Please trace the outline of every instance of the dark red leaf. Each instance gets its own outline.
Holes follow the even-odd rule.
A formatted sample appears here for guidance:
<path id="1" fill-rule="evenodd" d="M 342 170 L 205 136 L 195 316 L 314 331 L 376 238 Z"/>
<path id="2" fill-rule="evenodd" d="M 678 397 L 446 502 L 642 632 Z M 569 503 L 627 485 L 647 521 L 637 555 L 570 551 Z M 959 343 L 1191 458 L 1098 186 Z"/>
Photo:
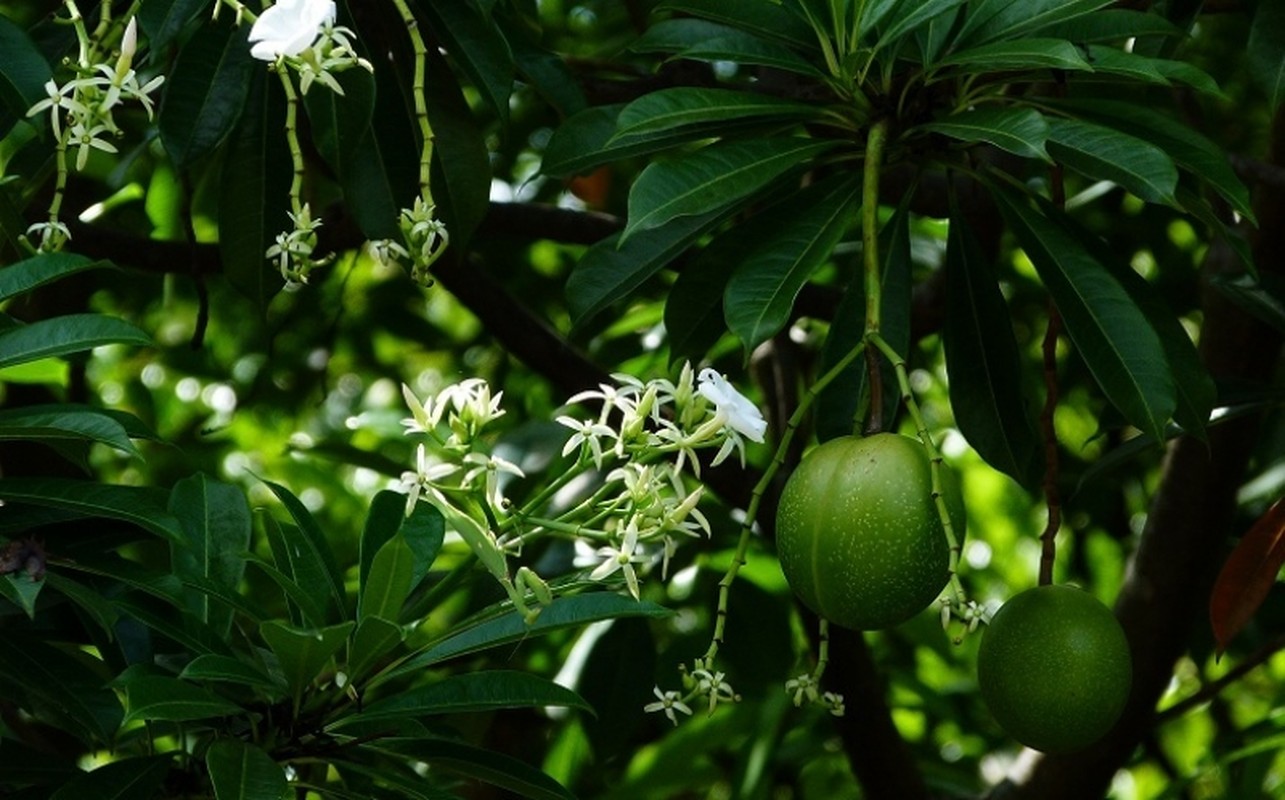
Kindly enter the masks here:
<path id="1" fill-rule="evenodd" d="M 1214 584 L 1210 605 L 1210 617 L 1220 656 L 1232 638 L 1238 634 L 1253 616 L 1268 594 L 1285 559 L 1285 498 L 1279 500 L 1253 525 L 1230 555 Z"/>

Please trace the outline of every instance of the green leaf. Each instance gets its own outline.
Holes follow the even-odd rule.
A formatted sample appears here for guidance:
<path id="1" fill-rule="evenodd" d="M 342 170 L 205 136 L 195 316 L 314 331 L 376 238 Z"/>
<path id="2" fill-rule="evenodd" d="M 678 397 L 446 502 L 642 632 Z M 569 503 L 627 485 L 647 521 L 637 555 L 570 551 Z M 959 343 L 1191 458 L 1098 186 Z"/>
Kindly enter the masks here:
<path id="1" fill-rule="evenodd" d="M 769 218 L 741 233 L 749 241 L 747 257 L 737 265 L 727 285 L 723 303 L 728 328 L 740 338 L 747 353 L 781 330 L 788 321 L 797 295 L 814 271 L 829 259 L 834 248 L 855 223 L 860 205 L 861 180 L 859 174 L 838 176 L 805 189 L 765 213 Z"/>
<path id="2" fill-rule="evenodd" d="M 0 478 L 0 496 L 10 502 L 20 502 L 70 510 L 86 516 L 117 519 L 134 524 L 156 535 L 174 542 L 182 542 L 184 536 L 180 523 L 165 507 L 164 493 L 150 487 L 115 486 L 62 478 L 23 478 Z"/>
<path id="3" fill-rule="evenodd" d="M 1190 171 L 1213 187 L 1243 217 L 1255 222 L 1248 192 L 1232 169 L 1225 152 L 1220 146 L 1172 117 L 1128 101 L 1096 100 L 1051 100 L 1050 105 L 1090 121 L 1099 123 L 1148 142 L 1164 150 L 1178 166 Z"/>
<path id="4" fill-rule="evenodd" d="M 110 261 L 94 260 L 78 254 L 64 252 L 39 254 L 0 269 L 0 301 L 7 300 L 58 280 L 87 270 L 105 268 L 116 268 Z"/>
<path id="5" fill-rule="evenodd" d="M 1098 10 L 1092 13 L 1046 27 L 1040 32 L 1046 36 L 1061 38 L 1077 43 L 1121 42 L 1130 38 L 1150 36 L 1181 37 L 1185 33 L 1163 16 L 1157 13 L 1144 12 L 1127 9 L 1112 8 Z"/>
<path id="6" fill-rule="evenodd" d="M 26 118 L 28 109 L 48 96 L 44 86 L 52 77 L 52 71 L 48 63 L 27 33 L 7 18 L 0 14 L 0 52 L 5 56 L 0 61 L 0 99 L 13 115 L 20 119 Z M 41 120 L 48 120 L 47 112 L 39 116 Z M 0 130 L 0 136 L 8 131 Z"/>
<path id="7" fill-rule="evenodd" d="M 43 319 L 0 332 L 0 368 L 26 363 L 49 357 L 61 356 L 84 351 L 106 344 L 126 344 L 149 346 L 153 343 L 146 333 L 121 319 L 105 315 L 85 313 Z"/>
<path id="8" fill-rule="evenodd" d="M 179 676 L 182 680 L 193 681 L 209 681 L 235 684 L 272 690 L 280 689 L 280 685 L 259 669 L 238 658 L 219 654 L 204 654 L 198 656 L 186 665 Z"/>
<path id="9" fill-rule="evenodd" d="M 664 323 L 669 342 L 671 364 L 686 358 L 696 363 L 701 360 L 727 329 L 723 308 L 724 292 L 734 266 L 745 252 L 741 228 L 738 226 L 717 236 L 691 259 L 684 264 L 665 299 Z"/>
<path id="10" fill-rule="evenodd" d="M 255 745 L 237 739 L 223 738 L 211 744 L 206 754 L 206 765 L 213 785 L 215 800 L 281 800 L 289 788 L 284 769 L 263 750 Z"/>
<path id="11" fill-rule="evenodd" d="M 1108 399 L 1121 411 L 1129 422 L 1159 441 L 1163 436 L 1164 426 L 1176 408 L 1175 388 L 1159 337 L 1122 285 L 1071 234 L 1029 206 L 1025 198 L 1013 196 L 1008 190 L 994 191 L 1004 217 L 1035 266 L 1063 318 L 1068 334 Z"/>
<path id="12" fill-rule="evenodd" d="M 952 412 L 961 433 L 988 464 L 1028 487 L 1039 485 L 1040 447 L 1023 394 L 1021 379 L 1021 356 L 1010 320 L 1011 314 L 998 285 L 998 277 L 958 208 L 952 208 L 946 255 L 947 300 L 943 339 Z"/>
<path id="13" fill-rule="evenodd" d="M 531 800 L 574 800 L 574 795 L 543 772 L 515 759 L 497 752 L 478 748 L 458 742 L 433 738 L 386 739 L 362 746 L 365 750 L 393 754 L 402 758 L 409 758 L 459 773 L 511 791 Z"/>
<path id="14" fill-rule="evenodd" d="M 1266 93 L 1271 109 L 1275 110 L 1285 103 L 1285 4 L 1277 0 L 1260 0 L 1255 11 L 1247 45 L 1247 53 L 1251 73 Z"/>
<path id="15" fill-rule="evenodd" d="M 559 597 L 542 611 L 534 623 L 526 625 L 521 614 L 514 612 L 486 621 L 466 630 L 452 634 L 429 645 L 395 669 L 381 676 L 381 681 L 411 672 L 417 672 L 428 666 L 452 658 L 490 648 L 509 644 L 556 630 L 601 620 L 625 617 L 663 617 L 671 613 L 667 608 L 608 592 L 593 592 L 579 595 Z"/>
<path id="16" fill-rule="evenodd" d="M 503 125 L 508 125 L 509 101 L 515 75 L 512 56 L 507 42 L 489 14 L 480 13 L 474 3 L 422 3 L 418 8 L 426 14 L 430 26 L 448 53 L 466 74 Z"/>
<path id="17" fill-rule="evenodd" d="M 1065 40 L 1032 38 L 1015 41 L 1003 41 L 982 45 L 945 56 L 934 67 L 939 68 L 952 67 L 965 68 L 957 71 L 966 73 L 1055 69 L 1092 71 L 1091 65 L 1085 60 L 1076 46 Z"/>
<path id="18" fill-rule="evenodd" d="M 399 492 L 385 490 L 378 493 L 372 502 L 360 540 L 359 569 L 359 586 L 364 593 L 374 556 L 384 544 L 400 533 L 414 554 L 411 584 L 412 588 L 420 583 L 427 574 L 442 545 L 446 524 L 441 513 L 431 504 L 417 502 L 408 517 L 405 512 L 406 496 Z"/>
<path id="19" fill-rule="evenodd" d="M 4 696 L 38 719 L 55 725 L 88 744 L 110 742 L 121 723 L 122 710 L 115 693 L 105 686 L 104 676 L 87 665 L 88 658 L 75 656 L 34 637 L 10 632 L 0 650 L 0 686 L 4 686 Z"/>
<path id="20" fill-rule="evenodd" d="M 275 77 L 265 70 L 253 79 L 246 107 L 226 149 L 220 177 L 218 207 L 219 249 L 224 274 L 235 289 L 262 309 L 283 283 L 280 275 L 266 260 L 265 253 L 277 234 L 293 227 L 287 215 L 288 203 L 282 201 L 287 197 L 291 180 L 291 157 L 282 132 L 285 122 L 285 109 Z"/>
<path id="21" fill-rule="evenodd" d="M 354 159 L 362 139 L 368 135 L 374 111 L 376 91 L 374 75 L 363 69 L 348 69 L 333 76 L 344 90 L 342 95 L 330 90 L 310 92 L 302 98 L 312 127 L 312 139 L 322 157 L 341 178 L 356 166 Z"/>
<path id="22" fill-rule="evenodd" d="M 1149 202 L 1174 204 L 1178 177 L 1177 167 L 1163 150 L 1140 139 L 1107 127 L 1077 120 L 1055 118 L 1048 120 L 1049 130 L 1048 147 L 1050 155 L 1073 170 L 1092 178 L 1111 181 Z"/>
<path id="23" fill-rule="evenodd" d="M 302 502 L 285 487 L 270 481 L 263 481 L 288 510 L 298 527 L 294 528 L 288 526 L 283 529 L 289 547 L 290 561 L 295 579 L 304 587 L 324 599 L 328 615 L 345 613 L 346 605 L 343 583 L 333 554 L 320 527 Z"/>
<path id="24" fill-rule="evenodd" d="M 390 620 L 398 619 L 402 607 L 412 588 L 415 555 L 403 536 L 397 535 L 382 545 L 374 556 L 368 578 L 364 583 L 358 607 L 358 622 L 362 621 L 368 617 L 375 616 Z"/>
<path id="25" fill-rule="evenodd" d="M 1040 113 L 1031 108 L 972 109 L 920 126 L 916 129 L 941 134 L 967 143 L 986 142 L 1007 151 L 1023 157 L 1052 161 L 1044 146 L 1050 132 L 1048 122 Z"/>
<path id="26" fill-rule="evenodd" d="M 434 135 L 434 155 L 432 165 L 432 185 L 435 199 L 439 203 L 441 216 L 449 231 L 453 248 L 466 244 L 488 211 L 492 177 L 491 162 L 485 132 L 476 120 L 457 82 L 452 80 L 429 80 L 425 90 L 428 112 Z M 430 49 L 427 64 L 430 74 L 449 74 L 449 67 L 440 53 Z M 381 118 L 380 129 L 388 127 L 388 123 Z"/>
<path id="27" fill-rule="evenodd" d="M 393 621 L 374 616 L 368 616 L 359 623 L 350 642 L 347 669 L 350 679 L 354 682 L 359 682 L 373 666 L 394 649 L 405 639 L 403 629 Z"/>
<path id="28" fill-rule="evenodd" d="M 667 130 L 651 134 L 615 138 L 618 117 L 625 104 L 590 107 L 568 118 L 557 128 L 547 144 L 542 158 L 541 171 L 545 176 L 564 177 L 587 173 L 599 166 L 632 157 L 660 151 L 681 143 L 705 137 L 711 132 L 702 126 Z M 716 126 L 718 132 L 726 133 L 729 126 L 725 123 Z"/>
<path id="29" fill-rule="evenodd" d="M 128 433 L 118 420 L 111 415 L 79 407 L 52 404 L 0 410 L 0 440 L 41 440 L 51 442 L 70 440 L 96 442 L 107 445 L 132 456 L 138 452 Z"/>
<path id="30" fill-rule="evenodd" d="M 953 12 L 968 0 L 916 0 L 912 2 L 900 2 L 881 27 L 879 33 L 879 37 L 873 49 L 877 51 L 887 44 L 895 42 L 913 32 L 933 19 L 949 14 L 953 17 Z"/>
<path id="31" fill-rule="evenodd" d="M 428 685 L 401 692 L 367 705 L 356 718 L 365 721 L 443 714 L 466 713 L 512 708 L 536 708 L 546 706 L 577 708 L 592 712 L 592 707 L 575 692 L 546 679 L 527 672 L 494 670 L 453 675 Z"/>
<path id="32" fill-rule="evenodd" d="M 0 595 L 7 599 L 26 613 L 29 619 L 35 619 L 36 603 L 37 599 L 45 583 L 43 579 L 38 580 L 30 576 L 24 570 L 16 573 L 5 574 L 0 579 Z"/>
<path id="33" fill-rule="evenodd" d="M 244 714 L 244 710 L 237 705 L 201 687 L 179 679 L 156 675 L 138 675 L 128 679 L 123 685 L 126 694 L 128 710 L 124 722 L 137 720 L 160 721 L 188 721 Z"/>
<path id="34" fill-rule="evenodd" d="M 112 601 L 115 608 L 184 648 L 194 655 L 213 653 L 230 655 L 230 649 L 224 638 L 211 627 L 187 614 L 181 615 L 170 606 L 157 607 L 155 603 L 140 597 L 116 597 Z"/>
<path id="35" fill-rule="evenodd" d="M 816 35 L 803 19 L 775 3 L 747 3 L 742 0 L 665 0 L 657 6 L 656 10 L 678 11 L 735 28 L 800 49 L 816 51 L 817 47 Z"/>
<path id="36" fill-rule="evenodd" d="M 567 280 L 566 293 L 574 327 L 579 327 L 609 306 L 626 298 L 643 283 L 689 247 L 701 236 L 731 215 L 731 208 L 722 208 L 699 216 L 681 217 L 659 228 L 643 231 L 622 245 L 618 234 L 597 243 L 584 253 Z"/>
<path id="37" fill-rule="evenodd" d="M 956 41 L 974 45 L 1005 39 L 1012 39 L 1036 32 L 1046 33 L 1048 28 L 1098 13 L 1104 6 L 1111 5 L 1112 0 L 1025 0 L 1017 4 L 1009 0 L 979 0 L 973 4 Z"/>
<path id="38" fill-rule="evenodd" d="M 75 604 L 81 611 L 98 625 L 109 641 L 114 637 L 114 628 L 119 616 L 114 607 L 102 595 L 81 583 L 56 572 L 46 573 L 44 581 L 55 591 L 60 593 Z"/>
<path id="39" fill-rule="evenodd" d="M 247 563 L 254 565 L 280 587 L 290 603 L 291 620 L 319 625 L 324 624 L 326 619 L 325 607 L 321 599 L 303 588 L 286 572 L 268 563 L 254 554 L 247 554 Z M 286 558 L 284 566 L 289 567 L 289 562 Z"/>
<path id="40" fill-rule="evenodd" d="M 149 49 L 155 53 L 160 53 L 183 31 L 185 27 L 199 16 L 207 12 L 212 0 L 146 0 L 138 12 L 139 25 L 146 36 Z"/>
<path id="41" fill-rule="evenodd" d="M 675 87 L 649 93 L 623 107 L 616 121 L 617 128 L 612 140 L 647 134 L 654 134 L 690 125 L 720 123 L 750 118 L 780 120 L 802 120 L 818 117 L 817 105 L 789 101 L 767 95 L 720 88 Z"/>
<path id="42" fill-rule="evenodd" d="M 249 546 L 252 524 L 249 506 L 244 494 L 238 487 L 214 481 L 199 473 L 177 483 L 171 492 L 168 507 L 181 524 L 186 539 L 184 543 L 171 545 L 171 564 L 175 575 L 182 579 L 196 578 L 210 582 L 234 593 L 244 573 L 245 561 L 242 554 Z M 218 630 L 227 631 L 232 621 L 232 609 L 219 605 L 211 606 L 210 595 L 189 591 L 189 607 L 197 618 Z"/>
<path id="43" fill-rule="evenodd" d="M 260 634 L 277 656 L 287 683 L 297 699 L 301 693 L 319 674 L 339 649 L 343 647 L 355 624 L 351 621 L 319 629 L 299 629 L 277 620 L 269 620 L 259 627 Z"/>
<path id="44" fill-rule="evenodd" d="M 255 61 L 250 55 L 248 28 L 225 25 L 205 25 L 183 45 L 173 69 L 166 78 L 159 114 L 159 127 L 162 144 L 177 168 L 183 170 L 218 147 L 235 127 L 246 104 Z"/>
<path id="45" fill-rule="evenodd" d="M 1256 277 L 1246 274 L 1232 276 L 1220 275 L 1213 278 L 1210 284 L 1239 307 L 1280 332 L 1285 334 L 1285 279 L 1273 273 L 1265 273 Z"/>
<path id="46" fill-rule="evenodd" d="M 684 157 L 654 162 L 642 171 L 634 182 L 629 195 L 629 220 L 619 242 L 623 245 L 633 234 L 658 227 L 679 217 L 700 216 L 735 205 L 832 147 L 834 143 L 794 137 L 773 137 L 717 142 Z"/>
<path id="47" fill-rule="evenodd" d="M 173 758 L 168 755 L 146 757 L 126 758 L 111 762 L 75 777 L 63 785 L 51 796 L 49 800 L 83 800 L 88 797 L 97 800 L 153 800 L 163 784 L 171 768 L 175 766 Z"/>
<path id="48" fill-rule="evenodd" d="M 673 52 L 676 58 L 712 61 L 729 61 L 744 65 L 764 66 L 813 77 L 820 77 L 824 74 L 813 64 L 778 42 L 770 41 L 752 33 L 710 21 L 692 18 L 674 18 L 660 21 L 650 26 L 642 36 L 631 44 L 629 49 L 634 52 Z"/>

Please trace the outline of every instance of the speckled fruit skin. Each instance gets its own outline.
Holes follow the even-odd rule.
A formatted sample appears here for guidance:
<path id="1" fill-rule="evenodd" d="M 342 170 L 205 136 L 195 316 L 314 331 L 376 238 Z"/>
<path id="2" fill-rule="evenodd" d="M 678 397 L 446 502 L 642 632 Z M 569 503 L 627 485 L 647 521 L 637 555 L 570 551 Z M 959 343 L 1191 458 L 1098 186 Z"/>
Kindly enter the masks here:
<path id="1" fill-rule="evenodd" d="M 978 654 L 978 680 L 981 692 L 996 721 L 1016 740 L 1032 748 L 1051 753 L 1073 752 L 1088 746 L 1105 734 L 1120 716 L 1128 696 L 1131 682 L 1131 656 L 1126 636 L 1111 611 L 1088 592 L 1069 586 L 1042 586 L 1018 594 L 1000 608 L 985 631 Z"/>
<path id="2" fill-rule="evenodd" d="M 791 587 L 806 606 L 835 625 L 858 630 L 883 629 L 906 621 L 936 600 L 949 578 L 949 548 L 931 491 L 931 469 L 927 452 L 918 440 L 895 434 L 883 433 L 865 437 L 842 437 L 828 441 L 809 452 L 784 486 L 777 516 L 776 532 L 779 561 Z M 963 541 L 965 518 L 957 478 L 943 465 L 945 498 L 957 540 Z"/>

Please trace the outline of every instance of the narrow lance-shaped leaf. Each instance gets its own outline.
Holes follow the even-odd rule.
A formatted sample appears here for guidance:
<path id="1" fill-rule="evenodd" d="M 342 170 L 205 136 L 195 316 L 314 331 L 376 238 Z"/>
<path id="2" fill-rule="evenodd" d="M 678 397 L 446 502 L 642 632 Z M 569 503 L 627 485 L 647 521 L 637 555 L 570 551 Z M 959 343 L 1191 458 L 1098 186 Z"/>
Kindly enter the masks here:
<path id="1" fill-rule="evenodd" d="M 948 55 L 940 60 L 935 66 L 941 68 L 954 67 L 951 71 L 969 73 L 1005 71 L 1023 71 L 1053 69 L 1077 71 L 1092 71 L 1092 67 L 1084 58 L 1076 46 L 1064 40 L 1035 38 L 986 44 Z"/>
<path id="2" fill-rule="evenodd" d="M 7 685 L 6 696 L 16 693 L 25 699 L 24 707 L 35 712 L 37 718 L 53 724 L 87 743 L 105 743 L 110 741 L 120 724 L 123 712 L 115 693 L 103 685 L 102 676 L 80 660 L 44 641 L 14 632 L 6 637 L 5 647 L 0 647 L 0 679 Z"/>
<path id="3" fill-rule="evenodd" d="M 1102 126 L 1077 120 L 1049 119 L 1048 149 L 1053 158 L 1074 170 L 1089 177 L 1106 180 L 1116 183 L 1144 200 L 1159 203 L 1174 203 L 1178 177 L 1177 169 L 1170 157 L 1161 149 L 1133 136 Z"/>
<path id="4" fill-rule="evenodd" d="M 0 269 L 0 302 L 25 293 L 39 287 L 87 270 L 103 268 L 115 268 L 111 262 L 100 260 L 96 261 L 78 254 L 63 252 L 59 253 L 42 253 Z"/>
<path id="5" fill-rule="evenodd" d="M 296 580 L 301 582 L 301 586 L 321 598 L 331 616 L 344 614 L 346 607 L 345 594 L 336 561 L 323 532 L 309 511 L 297 497 L 282 485 L 269 481 L 264 482 L 290 513 L 297 526 L 283 528 Z"/>
<path id="6" fill-rule="evenodd" d="M 7 18 L 0 15 L 0 52 L 4 53 L 4 58 L 0 60 L 0 99 L 15 118 L 25 118 L 28 109 L 46 97 L 45 84 L 52 76 L 51 67 L 26 32 Z M 7 129 L 0 129 L 0 135 L 7 133 Z"/>
<path id="7" fill-rule="evenodd" d="M 1049 125 L 1041 113 L 1029 108 L 1006 108 L 971 110 L 920 126 L 917 130 L 937 133 L 968 143 L 985 142 L 1020 156 L 1052 161 L 1044 146 L 1049 134 Z"/>
<path id="8" fill-rule="evenodd" d="M 10 502 L 18 501 L 44 506 L 71 510 L 86 516 L 112 518 L 132 523 L 163 538 L 178 542 L 184 541 L 180 522 L 165 508 L 165 494 L 151 487 L 114 486 L 88 481 L 54 478 L 14 478 L 0 479 L 0 497 Z"/>
<path id="9" fill-rule="evenodd" d="M 517 671 L 493 670 L 451 676 L 431 684 L 402 692 L 370 704 L 355 719 L 364 721 L 443 714 L 476 712 L 508 708 L 555 706 L 593 711 L 588 703 L 575 692 L 537 675 Z"/>
<path id="10" fill-rule="evenodd" d="M 107 445 L 127 454 L 136 454 L 137 450 L 125 429 L 117 419 L 112 416 L 92 410 L 72 406 L 62 407 L 53 404 L 45 406 L 16 408 L 0 411 L 0 440 L 23 439 L 51 442 L 70 440 L 95 442 Z"/>
<path id="11" fill-rule="evenodd" d="M 164 85 L 164 93 L 159 113 L 159 126 L 162 144 L 178 169 L 183 169 L 214 150 L 234 128 L 246 104 L 254 62 L 250 55 L 247 27 L 210 25 L 201 27 L 184 45 Z"/>
<path id="12" fill-rule="evenodd" d="M 235 738 L 222 738 L 210 745 L 206 755 L 206 763 L 214 790 L 215 800 L 280 800 L 289 788 L 284 769 L 259 747 Z"/>
<path id="13" fill-rule="evenodd" d="M 1253 617 L 1275 584 L 1278 573 L 1285 562 L 1285 500 L 1277 500 L 1251 528 L 1240 541 L 1224 565 L 1214 585 L 1210 602 L 1210 618 L 1220 654 Z"/>
<path id="14" fill-rule="evenodd" d="M 201 687 L 176 678 L 153 675 L 139 675 L 125 682 L 128 710 L 124 722 L 135 720 L 186 721 L 241 714 L 245 712 L 239 706 Z"/>
<path id="15" fill-rule="evenodd" d="M 650 134 L 696 124 L 718 123 L 747 118 L 763 118 L 799 120 L 818 116 L 818 107 L 812 104 L 798 103 L 762 94 L 717 88 L 676 87 L 647 94 L 624 107 L 618 116 L 616 132 L 608 143 L 633 135 Z"/>
<path id="16" fill-rule="evenodd" d="M 105 764 L 89 772 L 76 776 L 63 785 L 51 796 L 49 800 L 80 800 L 91 797 L 95 800 L 152 800 L 164 782 L 173 764 L 172 755 L 155 756 L 123 759 Z"/>
<path id="17" fill-rule="evenodd" d="M 515 72 L 510 49 L 501 32 L 489 15 L 481 13 L 473 3 L 425 3 L 418 7 L 428 16 L 428 22 L 448 53 L 465 72 L 503 124 L 507 126 L 509 111 L 509 97 L 512 91 Z"/>
<path id="18" fill-rule="evenodd" d="M 815 50 L 817 46 L 816 35 L 801 17 L 792 13 L 781 5 L 772 3 L 747 3 L 742 0 L 665 0 L 658 5 L 658 9 L 685 12 L 693 16 L 719 23 L 805 50 Z"/>
<path id="19" fill-rule="evenodd" d="M 1005 218 L 1037 270 L 1063 318 L 1069 336 L 1105 394 L 1132 424 L 1161 442 L 1165 426 L 1176 406 L 1175 389 L 1160 339 L 1125 289 L 1075 238 L 1032 208 L 1025 198 L 998 187 L 994 193 Z"/>
<path id="20" fill-rule="evenodd" d="M 404 639 L 403 629 L 396 622 L 376 616 L 366 616 L 357 626 L 348 645 L 348 657 L 346 670 L 351 680 L 356 683 L 361 681 L 372 667 L 399 645 Z"/>
<path id="21" fill-rule="evenodd" d="M 412 586 L 415 555 L 403 537 L 398 535 L 382 545 L 375 556 L 361 595 L 358 610 L 358 621 L 374 616 L 396 621 Z"/>
<path id="22" fill-rule="evenodd" d="M 516 793 L 531 800 L 575 800 L 575 796 L 545 773 L 518 760 L 496 752 L 449 740 L 432 738 L 385 739 L 362 746 L 364 750 L 389 753 L 405 758 L 409 758 L 480 780 Z"/>
<path id="23" fill-rule="evenodd" d="M 622 245 L 635 233 L 653 228 L 680 217 L 701 215 L 734 205 L 833 146 L 833 142 L 819 142 L 805 138 L 785 137 L 727 141 L 715 143 L 685 157 L 655 162 L 644 169 L 632 186 L 629 198 L 629 219 L 621 239 Z"/>
<path id="24" fill-rule="evenodd" d="M 114 344 L 151 345 L 151 339 L 145 332 L 121 319 L 99 314 L 85 313 L 43 319 L 0 332 L 0 369 L 46 358 L 81 352 L 103 345 Z"/>
<path id="25" fill-rule="evenodd" d="M 241 555 L 249 546 L 252 525 L 249 505 L 243 492 L 236 487 L 214 481 L 202 474 L 197 474 L 177 483 L 171 493 L 169 508 L 181 523 L 186 539 L 184 544 L 171 546 L 173 570 L 181 579 L 191 577 L 207 580 L 235 592 L 244 572 L 245 560 Z M 208 594 L 189 591 L 189 599 L 197 618 L 221 630 L 226 630 L 232 619 L 231 609 L 212 603 Z"/>
<path id="26" fill-rule="evenodd" d="M 345 643 L 355 623 L 348 622 L 320 629 L 298 629 L 276 620 L 271 620 L 260 625 L 260 634 L 278 658 L 283 673 L 296 699 L 296 705 L 302 692 L 317 676 L 334 655 Z"/>
<path id="27" fill-rule="evenodd" d="M 1247 44 L 1247 55 L 1252 68 L 1250 72 L 1265 91 L 1271 107 L 1276 110 L 1285 102 L 1285 3 L 1264 0 L 1257 5 Z"/>
<path id="28" fill-rule="evenodd" d="M 946 254 L 947 310 L 943 336 L 952 412 L 962 434 L 986 462 L 1029 488 L 1038 481 L 1039 443 L 1030 419 L 1021 384 L 1021 357 L 1010 321 L 1011 317 L 993 269 L 957 205 L 953 203 Z"/>

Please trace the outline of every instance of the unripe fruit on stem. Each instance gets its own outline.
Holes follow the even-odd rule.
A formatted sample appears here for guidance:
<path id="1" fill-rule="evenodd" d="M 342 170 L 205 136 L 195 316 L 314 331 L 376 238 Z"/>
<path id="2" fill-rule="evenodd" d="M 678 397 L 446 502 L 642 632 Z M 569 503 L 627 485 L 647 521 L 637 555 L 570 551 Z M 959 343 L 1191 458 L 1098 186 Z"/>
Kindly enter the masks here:
<path id="1" fill-rule="evenodd" d="M 776 534 L 780 563 L 791 588 L 808 608 L 836 625 L 859 630 L 883 629 L 906 621 L 935 601 L 949 579 L 950 550 L 932 491 L 931 464 L 926 448 L 916 439 L 883 432 L 867 437 L 842 437 L 828 441 L 809 452 L 784 486 L 777 515 Z M 941 464 L 945 500 L 957 541 L 962 542 L 966 520 L 956 475 Z"/>
<path id="2" fill-rule="evenodd" d="M 1001 607 L 986 630 L 978 654 L 978 685 L 996 721 L 1016 740 L 1032 748 L 1052 753 L 1072 752 L 1088 746 L 1105 734 L 1120 716 L 1128 697 L 1132 673 L 1130 649 L 1123 631 L 1112 612 L 1089 593 L 1069 586 L 1041 586 L 1018 594 Z"/>

